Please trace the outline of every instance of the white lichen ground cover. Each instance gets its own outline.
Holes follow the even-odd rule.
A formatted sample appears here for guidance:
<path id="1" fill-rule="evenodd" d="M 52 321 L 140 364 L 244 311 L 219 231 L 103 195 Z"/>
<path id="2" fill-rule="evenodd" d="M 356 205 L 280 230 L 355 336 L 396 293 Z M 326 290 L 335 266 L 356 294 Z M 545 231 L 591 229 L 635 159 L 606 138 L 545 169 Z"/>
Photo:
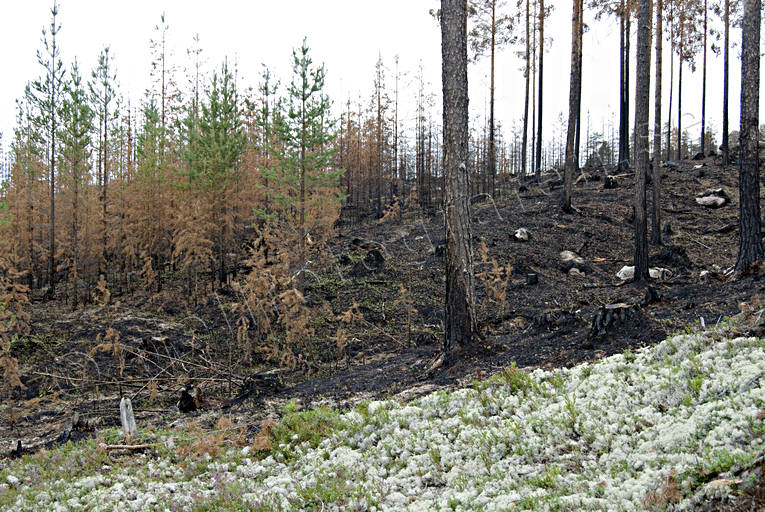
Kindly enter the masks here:
<path id="1" fill-rule="evenodd" d="M 293 413 L 295 433 L 265 455 L 247 447 L 224 447 L 213 457 L 178 449 L 193 442 L 190 433 L 165 431 L 145 435 L 158 446 L 154 453 L 116 456 L 98 449 L 96 441 L 65 447 L 12 462 L 0 471 L 0 509 L 21 510 L 598 510 L 690 509 L 697 503 L 732 493 L 731 482 L 765 450 L 765 427 L 757 414 L 765 408 L 765 339 L 738 337 L 728 327 L 696 334 L 678 335 L 653 347 L 569 369 L 526 372 L 513 368 L 467 389 L 437 392 L 403 405 L 393 400 L 366 403 L 349 412 Z M 333 427 L 324 437 L 311 443 L 299 429 L 301 420 L 313 426 L 317 420 Z"/>

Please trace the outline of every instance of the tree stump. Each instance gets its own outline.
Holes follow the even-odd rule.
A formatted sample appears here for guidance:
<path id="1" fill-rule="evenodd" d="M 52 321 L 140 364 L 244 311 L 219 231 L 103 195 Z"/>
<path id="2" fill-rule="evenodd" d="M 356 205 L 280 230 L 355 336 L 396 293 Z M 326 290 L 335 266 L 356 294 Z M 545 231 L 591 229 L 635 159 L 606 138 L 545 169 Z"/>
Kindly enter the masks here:
<path id="1" fill-rule="evenodd" d="M 138 432 L 134 417 L 131 400 L 127 397 L 123 397 L 120 402 L 120 417 L 124 435 L 127 440 L 134 438 L 138 435 Z"/>
<path id="2" fill-rule="evenodd" d="M 610 328 L 633 317 L 635 313 L 635 307 L 625 303 L 616 303 L 602 306 L 598 311 L 593 319 L 589 335 L 590 338 L 600 336 L 606 334 Z"/>

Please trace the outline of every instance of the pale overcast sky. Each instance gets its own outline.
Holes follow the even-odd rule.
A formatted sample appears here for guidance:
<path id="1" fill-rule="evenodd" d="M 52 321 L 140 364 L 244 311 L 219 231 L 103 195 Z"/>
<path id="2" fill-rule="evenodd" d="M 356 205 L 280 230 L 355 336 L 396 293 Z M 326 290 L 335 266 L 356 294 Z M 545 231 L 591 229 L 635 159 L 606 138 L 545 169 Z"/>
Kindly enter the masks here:
<path id="1" fill-rule="evenodd" d="M 242 84 L 256 86 L 264 62 L 285 82 L 288 76 L 291 51 L 306 35 L 315 61 L 327 64 L 327 91 L 338 108 L 349 96 L 355 102 L 361 92 L 365 101 L 371 95 L 375 63 L 379 53 L 390 71 L 387 81 L 392 96 L 394 55 L 400 55 L 399 70 L 409 73 L 399 88 L 403 105 L 412 104 L 418 91 L 414 79 L 420 59 L 432 92 L 436 93 L 434 116 L 440 116 L 440 31 L 427 11 L 440 4 L 435 0 L 284 0 L 280 1 L 194 0 L 59 0 L 60 44 L 64 61 L 69 65 L 76 56 L 83 74 L 88 77 L 101 49 L 108 44 L 115 59 L 120 90 L 136 104 L 149 84 L 150 40 L 163 12 L 170 27 L 168 37 L 179 72 L 177 82 L 185 83 L 186 49 L 192 46 L 193 35 L 199 33 L 207 70 L 218 65 L 226 57 L 237 61 Z M 0 1 L 0 46 L 3 50 L 3 77 L 0 81 L 0 128 L 7 149 L 15 119 L 15 100 L 22 95 L 24 85 L 42 74 L 35 52 L 42 48 L 41 29 L 49 24 L 52 0 Z M 593 131 L 600 131 L 604 119 L 618 111 L 618 23 L 610 17 L 596 22 L 588 11 L 585 21 L 592 27 L 584 37 L 583 90 L 583 141 L 589 110 Z M 546 138 L 560 133 L 559 113 L 567 114 L 569 71 L 571 2 L 554 1 L 554 11 L 546 26 L 546 36 L 552 39 L 545 61 L 544 117 Z M 524 83 L 515 48 L 503 51 L 497 58 L 496 117 L 505 126 L 506 137 L 511 138 L 508 128 L 520 120 L 524 96 Z M 718 128 L 721 121 L 722 60 L 709 53 L 707 103 L 708 124 Z M 470 67 L 471 115 L 484 117 L 488 85 L 488 59 Z M 686 67 L 683 90 L 684 127 L 695 124 L 701 112 L 700 69 L 692 75 Z M 738 129 L 739 75 L 738 49 L 733 50 L 731 65 L 730 129 Z M 669 70 L 668 47 L 665 43 L 664 118 L 666 122 Z M 732 40 L 740 40 L 740 29 L 732 29 Z M 700 128 L 691 128 L 695 138 Z M 634 66 L 630 77 L 634 87 Z M 631 112 L 635 100 L 631 93 Z M 633 23 L 633 60 L 635 27 Z"/>

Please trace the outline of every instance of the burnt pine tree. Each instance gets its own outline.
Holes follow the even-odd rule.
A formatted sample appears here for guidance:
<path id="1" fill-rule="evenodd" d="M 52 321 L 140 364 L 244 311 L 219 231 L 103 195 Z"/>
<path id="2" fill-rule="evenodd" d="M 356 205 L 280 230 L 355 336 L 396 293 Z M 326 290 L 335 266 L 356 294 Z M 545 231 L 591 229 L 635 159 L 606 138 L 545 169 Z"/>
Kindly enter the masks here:
<path id="1" fill-rule="evenodd" d="M 441 7 L 444 164 L 445 192 L 444 200 L 446 243 L 446 278 L 445 331 L 443 356 L 446 360 L 458 347 L 471 343 L 476 333 L 475 301 L 470 218 L 468 196 L 469 192 L 467 167 L 468 151 L 468 92 L 467 69 L 467 0 L 441 0 Z"/>
<path id="2" fill-rule="evenodd" d="M 703 0 L 703 46 L 702 81 L 702 96 L 701 119 L 700 152 L 705 155 L 706 116 L 706 94 L 707 72 L 707 49 L 708 27 L 708 9 L 707 0 Z"/>
<path id="3" fill-rule="evenodd" d="M 660 167 L 661 153 L 661 136 L 662 130 L 661 126 L 662 86 L 662 57 L 663 29 L 662 25 L 663 17 L 663 0 L 656 0 L 656 25 L 655 30 L 656 44 L 655 49 L 656 53 L 655 70 L 654 128 L 653 139 L 652 184 L 653 199 L 652 204 L 652 217 L 651 242 L 658 245 L 662 243 L 661 232 L 661 204 L 660 200 L 661 184 L 661 171 Z"/>
<path id="4" fill-rule="evenodd" d="M 761 0 L 744 0 L 744 11 L 742 37 L 742 46 L 741 111 L 739 173 L 740 216 L 739 221 L 739 249 L 736 267 L 737 272 L 744 271 L 754 263 L 763 261 L 763 253 L 760 210 L 759 160 L 758 127 L 760 72 L 760 38 Z"/>
<path id="5" fill-rule="evenodd" d="M 729 145 L 728 136 L 729 128 L 728 115 L 729 93 L 729 51 L 730 13 L 730 0 L 723 0 L 724 5 L 723 10 L 724 38 L 723 49 L 723 101 L 722 124 L 722 142 L 721 146 L 722 160 L 722 165 L 727 166 L 729 162 Z"/>
<path id="6" fill-rule="evenodd" d="M 618 166 L 620 172 L 626 172 L 629 166 L 630 157 L 629 152 L 629 88 L 630 40 L 630 27 L 631 9 L 629 0 L 622 0 L 619 11 L 621 32 L 620 33 L 620 102 L 619 157 Z"/>
<path id="7" fill-rule="evenodd" d="M 572 12 L 572 37 L 570 83 L 569 100 L 569 116 L 568 121 L 565 160 L 564 185 L 560 206 L 563 211 L 568 213 L 572 212 L 571 198 L 573 179 L 573 175 L 577 166 L 575 144 L 577 128 L 579 121 L 579 109 L 578 102 L 581 97 L 582 33 L 583 0 L 574 0 Z"/>
<path id="8" fill-rule="evenodd" d="M 529 0 L 525 0 L 525 40 L 524 67 L 525 89 L 523 124 L 520 173 L 519 174 L 521 184 L 525 181 L 527 170 L 527 152 L 528 130 L 529 99 L 530 91 L 530 74 L 531 70 L 530 53 L 530 17 Z"/>
<path id="9" fill-rule="evenodd" d="M 495 56 L 497 48 L 505 45 L 511 42 L 512 18 L 508 15 L 501 12 L 506 2 L 494 0 L 471 0 L 469 9 L 473 24 L 472 28 L 469 34 L 470 45 L 476 59 L 488 52 L 490 57 L 490 86 L 487 169 L 490 181 L 490 192 L 493 197 L 495 193 L 496 183 L 495 114 Z"/>
<path id="10" fill-rule="evenodd" d="M 544 34 L 544 21 L 546 14 L 544 4 L 544 0 L 539 0 L 539 48 L 538 71 L 539 78 L 538 81 L 538 102 L 539 106 L 537 114 L 538 115 L 536 141 L 535 170 L 535 182 L 539 183 L 541 179 L 542 134 L 543 80 L 543 64 L 545 43 Z"/>
<path id="11" fill-rule="evenodd" d="M 60 50 L 56 40 L 61 27 L 57 22 L 58 6 L 55 0 L 51 12 L 51 21 L 49 30 L 43 29 L 43 43 L 45 51 L 37 53 L 38 62 L 43 68 L 43 76 L 33 83 L 33 102 L 37 107 L 39 114 L 38 124 L 43 128 L 45 141 L 47 145 L 48 182 L 50 195 L 48 254 L 48 298 L 55 298 L 55 259 L 56 251 L 55 228 L 55 193 L 56 189 L 57 135 L 58 125 L 57 112 L 60 107 L 65 70 L 60 57 Z"/>
<path id="12" fill-rule="evenodd" d="M 636 88 L 635 111 L 635 149 L 636 177 L 634 205 L 635 211 L 635 222 L 634 282 L 646 282 L 649 277 L 646 210 L 646 178 L 649 166 L 649 109 L 650 75 L 651 10 L 651 0 L 640 0 L 639 5 L 637 44 Z"/>

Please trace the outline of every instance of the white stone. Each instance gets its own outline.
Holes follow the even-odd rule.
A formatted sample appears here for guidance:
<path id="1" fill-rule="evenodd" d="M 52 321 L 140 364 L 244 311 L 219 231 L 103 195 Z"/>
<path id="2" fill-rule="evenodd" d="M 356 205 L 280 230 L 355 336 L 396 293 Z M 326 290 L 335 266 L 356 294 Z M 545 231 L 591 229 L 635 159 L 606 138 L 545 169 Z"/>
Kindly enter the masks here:
<path id="1" fill-rule="evenodd" d="M 520 228 L 514 233 L 514 238 L 519 241 L 528 241 L 530 237 L 530 235 L 527 229 L 525 228 Z"/>

